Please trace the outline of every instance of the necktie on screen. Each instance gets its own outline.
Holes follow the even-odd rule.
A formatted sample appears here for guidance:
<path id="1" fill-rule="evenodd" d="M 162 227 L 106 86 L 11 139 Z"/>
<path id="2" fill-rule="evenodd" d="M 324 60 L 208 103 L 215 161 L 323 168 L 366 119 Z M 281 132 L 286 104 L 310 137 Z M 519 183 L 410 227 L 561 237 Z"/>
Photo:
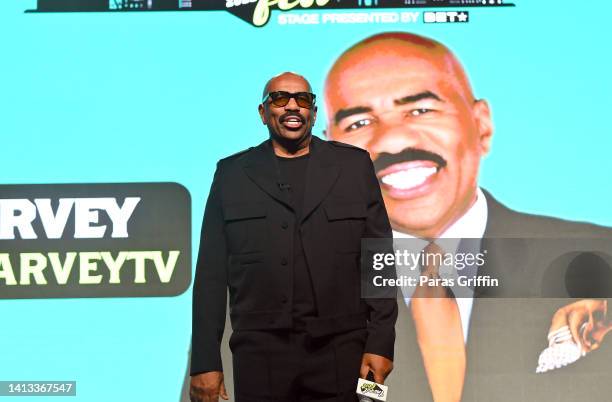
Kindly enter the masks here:
<path id="1" fill-rule="evenodd" d="M 423 250 L 424 263 L 421 267 L 421 276 L 426 276 L 431 280 L 426 284 L 416 286 L 411 301 L 411 310 L 416 329 L 418 344 L 421 352 L 426 373 L 435 402 L 460 402 L 465 375 L 466 359 L 465 345 L 458 305 L 451 289 L 439 283 L 434 284 L 430 281 L 440 280 L 439 271 L 439 266 L 443 258 L 444 252 L 436 243 L 431 242 Z"/>

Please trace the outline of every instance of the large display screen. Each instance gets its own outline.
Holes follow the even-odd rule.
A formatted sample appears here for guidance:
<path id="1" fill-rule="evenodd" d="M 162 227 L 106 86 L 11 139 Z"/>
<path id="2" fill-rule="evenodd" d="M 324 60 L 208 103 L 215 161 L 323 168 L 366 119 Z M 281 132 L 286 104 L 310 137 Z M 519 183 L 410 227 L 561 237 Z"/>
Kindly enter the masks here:
<path id="1" fill-rule="evenodd" d="M 450 50 L 457 62 L 459 79 L 487 109 L 490 135 L 476 179 L 487 196 L 518 212 L 611 226 L 612 131 L 609 127 L 612 60 L 609 53 L 610 2 L 449 0 L 3 0 L 0 5 L 1 66 L 0 85 L 0 307 L 1 316 L 0 397 L 26 393 L 24 400 L 53 400 L 70 383 L 74 401 L 188 401 L 192 289 L 204 207 L 218 160 L 264 141 L 269 136 L 257 110 L 266 81 L 287 70 L 306 76 L 317 96 L 318 116 L 312 133 L 322 139 L 343 141 L 371 150 L 367 131 L 388 121 L 377 114 L 394 75 L 401 84 L 428 70 L 427 63 L 406 64 L 391 50 L 372 48 L 350 58 L 344 52 L 369 37 L 382 34 L 432 39 Z M 612 339 L 606 337 L 607 310 L 602 310 L 596 348 L 564 367 L 549 367 L 539 358 L 549 344 L 548 330 L 558 310 L 583 298 L 558 298 L 520 297 L 491 300 L 490 307 L 473 304 L 467 337 L 468 365 L 463 401 L 609 401 Z M 418 350 L 407 345 L 411 319 L 404 304 L 398 320 L 395 369 L 387 381 L 390 402 L 432 400 L 422 368 L 412 366 Z M 392 225 L 401 224 L 405 210 L 385 199 Z M 415 108 L 417 114 L 429 111 L 439 94 L 416 91 L 426 104 Z M 226 384 L 231 385 L 231 355 L 225 342 L 223 349 Z M 33 383 L 58 382 L 58 388 L 29 386 Z M 452 131 L 461 142 L 461 131 Z"/>

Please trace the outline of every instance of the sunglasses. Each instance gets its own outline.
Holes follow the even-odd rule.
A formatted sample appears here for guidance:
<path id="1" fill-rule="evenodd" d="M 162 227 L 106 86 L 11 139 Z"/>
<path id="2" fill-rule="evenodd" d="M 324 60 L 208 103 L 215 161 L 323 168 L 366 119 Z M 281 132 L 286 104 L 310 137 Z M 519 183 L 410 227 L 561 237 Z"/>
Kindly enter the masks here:
<path id="1" fill-rule="evenodd" d="M 312 108 L 315 102 L 316 96 L 315 94 L 308 92 L 300 92 L 292 93 L 284 91 L 278 91 L 274 92 L 271 92 L 266 95 L 262 101 L 264 104 L 269 98 L 274 106 L 280 107 L 284 107 L 289 103 L 290 99 L 294 98 L 299 106 L 303 108 Z"/>

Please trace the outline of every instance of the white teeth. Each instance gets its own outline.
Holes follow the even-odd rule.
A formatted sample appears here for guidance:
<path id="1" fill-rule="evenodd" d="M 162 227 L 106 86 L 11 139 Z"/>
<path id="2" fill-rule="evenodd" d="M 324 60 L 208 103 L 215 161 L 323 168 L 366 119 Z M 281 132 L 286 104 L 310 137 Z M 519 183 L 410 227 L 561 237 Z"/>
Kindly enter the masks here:
<path id="1" fill-rule="evenodd" d="M 382 179 L 383 183 L 402 190 L 413 188 L 421 184 L 427 180 L 427 178 L 436 173 L 437 169 L 436 167 L 416 167 L 411 169 L 402 170 L 386 175 Z"/>
<path id="2" fill-rule="evenodd" d="M 298 120 L 287 120 L 283 123 L 286 125 L 290 127 L 298 127 L 302 125 L 302 122 Z"/>

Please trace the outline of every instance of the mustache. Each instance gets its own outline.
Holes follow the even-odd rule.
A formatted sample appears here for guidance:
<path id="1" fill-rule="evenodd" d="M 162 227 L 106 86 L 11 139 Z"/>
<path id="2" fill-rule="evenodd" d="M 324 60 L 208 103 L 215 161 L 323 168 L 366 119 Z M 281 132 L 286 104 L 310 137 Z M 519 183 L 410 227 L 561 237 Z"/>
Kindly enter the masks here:
<path id="1" fill-rule="evenodd" d="M 300 113 L 296 112 L 286 112 L 286 113 L 280 116 L 280 122 L 283 122 L 287 119 L 291 117 L 295 117 L 299 119 L 304 124 L 306 123 L 305 118 Z"/>
<path id="2" fill-rule="evenodd" d="M 418 148 L 406 148 L 400 152 L 391 154 L 385 152 L 378 154 L 378 158 L 373 161 L 376 173 L 394 164 L 420 160 L 425 160 L 435 162 L 441 169 L 447 166 L 447 162 L 443 157 L 436 153 Z"/>

